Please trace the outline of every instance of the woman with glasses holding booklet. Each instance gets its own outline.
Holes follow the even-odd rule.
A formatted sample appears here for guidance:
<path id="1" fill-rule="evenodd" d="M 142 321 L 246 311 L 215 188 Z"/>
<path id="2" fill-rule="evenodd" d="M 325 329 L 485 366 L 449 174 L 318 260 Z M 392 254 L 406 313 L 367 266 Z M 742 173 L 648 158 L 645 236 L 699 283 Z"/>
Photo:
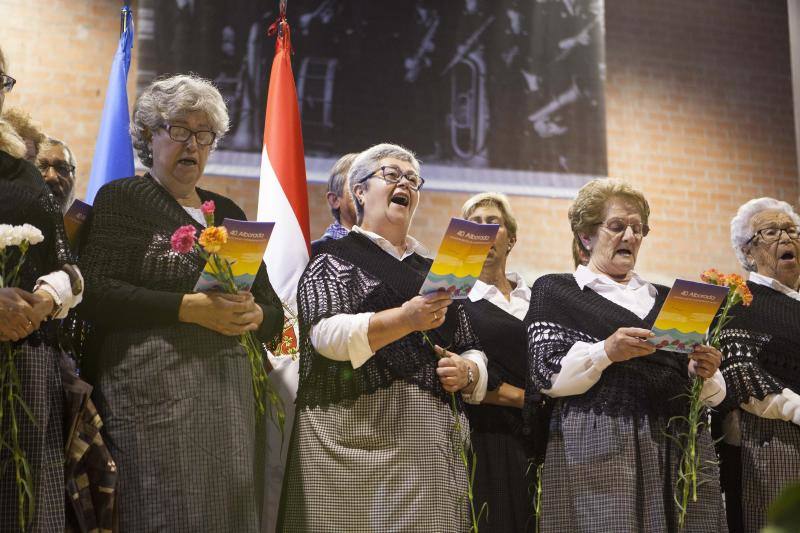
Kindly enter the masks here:
<path id="1" fill-rule="evenodd" d="M 667 296 L 668 288 L 647 282 L 633 271 L 640 248 L 648 232 L 649 205 L 643 194 L 620 179 L 594 179 L 583 187 L 569 210 L 576 272 L 543 276 L 532 286 L 531 305 L 525 320 L 528 336 L 528 378 L 525 407 L 529 412 L 539 407 L 534 401 L 541 392 L 554 400 L 542 477 L 541 532 L 584 531 L 665 532 L 678 530 L 678 510 L 672 494 L 681 453 L 672 438 L 677 436 L 676 427 L 666 425 L 671 417 L 685 415 L 688 410 L 687 390 L 693 373 L 707 379 L 701 397 L 711 406 L 721 403 L 726 387 L 719 372 L 720 352 L 708 346 L 698 346 L 689 355 L 658 350 L 647 341 L 654 335 L 650 330 Z M 726 531 L 726 525 L 716 473 L 698 489 L 698 503 L 690 503 L 685 532 Z M 705 432 L 697 444 L 703 461 L 715 459 L 710 436 Z"/>
<path id="2" fill-rule="evenodd" d="M 199 232 L 207 225 L 201 205 L 214 201 L 214 225 L 220 225 L 225 218 L 245 220 L 244 213 L 231 199 L 197 187 L 212 149 L 228 128 L 228 113 L 219 91 L 209 82 L 196 76 L 180 75 L 156 80 L 140 94 L 130 128 L 141 163 L 150 169 L 145 175 L 121 179 L 102 186 L 96 197 L 80 262 L 87 279 L 87 291 L 82 313 L 95 327 L 84 369 L 95 385 L 95 401 L 104 421 L 110 449 L 118 467 L 119 518 L 121 531 L 258 532 L 264 450 L 258 448 L 264 437 L 258 433 L 249 359 L 239 341 L 241 333 L 253 331 L 261 343 L 271 346 L 279 342 L 283 324 L 282 307 L 269 282 L 263 262 L 250 292 L 235 294 L 193 292 L 205 263 L 196 249 L 181 254 L 173 250 L 170 238 L 178 227 L 191 226 Z"/>
<path id="3" fill-rule="evenodd" d="M 278 529 L 285 532 L 400 531 L 468 531 L 467 472 L 456 448 L 468 426 L 461 400 L 481 401 L 486 385 L 485 360 L 464 310 L 443 292 L 419 296 L 420 289 L 432 263 L 421 244 L 407 234 L 424 185 L 415 155 L 398 145 L 378 144 L 361 153 L 353 162 L 348 175 L 359 221 L 343 239 L 322 242 L 300 279 L 297 296 L 300 322 L 300 374 L 295 421 L 288 458 Z"/>
<path id="4" fill-rule="evenodd" d="M 788 203 L 770 198 L 757 198 L 743 204 L 731 222 L 731 242 L 737 257 L 749 274 L 748 287 L 754 296 L 750 307 L 740 306 L 732 310 L 733 319 L 721 336 L 722 351 L 726 355 L 721 370 L 728 387 L 728 396 L 721 410 L 723 415 L 722 474 L 731 530 L 735 523 L 738 531 L 757 532 L 766 526 L 766 509 L 784 487 L 800 481 L 800 294 L 797 289 L 800 279 L 800 217 Z"/>

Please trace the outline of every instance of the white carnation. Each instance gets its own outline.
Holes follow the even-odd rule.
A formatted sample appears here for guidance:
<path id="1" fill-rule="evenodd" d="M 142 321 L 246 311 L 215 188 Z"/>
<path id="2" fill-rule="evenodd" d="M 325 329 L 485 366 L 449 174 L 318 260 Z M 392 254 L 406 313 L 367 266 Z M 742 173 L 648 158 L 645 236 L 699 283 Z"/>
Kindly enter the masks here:
<path id="1" fill-rule="evenodd" d="M 44 237 L 39 229 L 29 224 L 24 224 L 20 226 L 5 226 L 9 229 L 3 231 L 1 239 L 6 246 L 20 246 L 25 240 L 31 245 L 35 245 L 43 241 Z"/>
<path id="2" fill-rule="evenodd" d="M 0 251 L 11 245 L 11 236 L 13 229 L 12 225 L 4 224 L 0 224 Z"/>
<path id="3" fill-rule="evenodd" d="M 43 235 L 39 229 L 32 225 L 26 223 L 21 226 L 21 231 L 23 239 L 28 241 L 30 245 L 35 245 L 41 243 L 44 239 Z"/>

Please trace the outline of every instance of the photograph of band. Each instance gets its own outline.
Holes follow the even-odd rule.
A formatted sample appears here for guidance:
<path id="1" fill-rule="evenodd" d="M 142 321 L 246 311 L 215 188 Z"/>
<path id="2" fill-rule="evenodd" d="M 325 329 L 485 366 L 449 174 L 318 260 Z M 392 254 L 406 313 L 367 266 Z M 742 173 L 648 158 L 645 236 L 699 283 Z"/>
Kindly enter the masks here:
<path id="1" fill-rule="evenodd" d="M 332 158 L 339 154 L 361 150 L 391 130 L 391 141 L 414 146 L 423 160 L 457 179 L 459 168 L 482 172 L 484 181 L 501 183 L 510 170 L 518 184 L 541 173 L 586 176 L 606 175 L 604 84 L 604 0 L 409 0 L 387 3 L 364 0 L 292 0 L 292 30 L 297 36 L 293 60 L 307 158 Z M 231 131 L 217 155 L 224 159 L 227 153 L 261 153 L 265 103 L 274 43 L 265 33 L 276 14 L 275 2 L 238 0 L 199 2 L 195 0 L 143 1 L 139 3 L 139 81 L 151 80 L 154 75 L 191 71 L 215 81 L 231 110 Z"/>

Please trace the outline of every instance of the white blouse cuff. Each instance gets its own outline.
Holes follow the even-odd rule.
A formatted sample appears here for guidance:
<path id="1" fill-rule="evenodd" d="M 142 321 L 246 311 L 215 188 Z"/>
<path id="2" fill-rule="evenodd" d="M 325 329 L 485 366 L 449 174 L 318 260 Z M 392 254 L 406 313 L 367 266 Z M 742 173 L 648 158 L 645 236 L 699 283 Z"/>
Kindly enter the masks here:
<path id="1" fill-rule="evenodd" d="M 752 397 L 745 403 L 741 404 L 742 409 L 750 413 L 764 418 L 785 420 L 800 426 L 800 396 L 790 389 L 786 388 L 779 394 L 769 394 L 762 400 L 758 400 Z"/>
<path id="2" fill-rule="evenodd" d="M 462 392 L 462 397 L 465 402 L 471 404 L 480 404 L 485 397 L 487 391 L 488 385 L 487 358 L 483 351 L 472 349 L 459 354 L 464 358 L 475 363 L 478 368 L 478 373 L 476 385 L 471 393 Z"/>
<path id="3" fill-rule="evenodd" d="M 72 291 L 72 284 L 69 276 L 66 272 L 59 270 L 40 277 L 37 279 L 36 289 L 43 290 L 52 296 L 57 310 L 59 311 L 51 317 L 59 320 L 65 318 L 70 310 L 79 304 L 82 300 L 82 291 L 75 296 Z M 81 285 L 83 285 L 83 278 L 76 265 L 75 269 L 80 279 Z"/>

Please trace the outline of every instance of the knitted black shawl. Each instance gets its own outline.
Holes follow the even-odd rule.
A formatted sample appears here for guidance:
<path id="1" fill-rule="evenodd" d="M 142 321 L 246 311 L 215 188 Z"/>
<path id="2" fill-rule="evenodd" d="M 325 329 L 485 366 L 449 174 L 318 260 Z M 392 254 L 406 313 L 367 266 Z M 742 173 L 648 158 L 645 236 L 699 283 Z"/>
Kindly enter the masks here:
<path id="1" fill-rule="evenodd" d="M 748 282 L 748 286 L 753 294 L 753 301 L 749 307 L 738 306 L 730 312 L 734 317 L 721 336 L 721 348 L 724 358 L 720 368 L 728 388 L 726 406 L 735 407 L 753 397 L 762 401 L 766 395 L 779 393 L 786 387 L 796 392 L 800 392 L 800 302 L 768 287 Z"/>
<path id="2" fill-rule="evenodd" d="M 540 390 L 550 388 L 552 374 L 560 372 L 562 359 L 577 341 L 593 343 L 606 339 L 620 327 L 637 327 L 650 329 L 669 291 L 666 287 L 656 286 L 658 293 L 654 307 L 645 318 L 641 319 L 630 311 L 609 301 L 588 287 L 580 289 L 572 274 L 553 274 L 541 277 L 532 288 L 531 307 L 525 319 L 528 335 L 528 377 L 526 389 L 526 401 L 529 405 L 537 399 Z M 686 354 L 658 351 L 651 355 L 613 364 L 604 370 L 599 381 L 585 393 L 559 399 L 563 413 L 574 409 L 601 414 L 638 418 L 647 417 L 668 417 L 684 414 L 687 407 L 685 396 L 689 383 Z"/>
<path id="3" fill-rule="evenodd" d="M 178 203 L 170 194 L 149 175 L 118 179 L 102 187 L 96 196 L 92 214 L 87 224 L 85 243 L 79 263 L 86 282 L 84 301 L 80 308 L 82 315 L 93 323 L 99 338 L 107 329 L 136 328 L 176 324 L 183 295 L 192 292 L 205 263 L 196 251 L 181 255 L 171 250 L 170 236 L 178 227 L 191 224 L 199 230 L 203 229 Z M 270 285 L 263 262 L 251 290 L 264 315 L 262 323 L 256 334 L 267 347 L 279 342 L 283 323 L 282 305 Z M 212 200 L 216 203 L 215 224 L 221 224 L 224 218 L 245 219 L 243 211 L 231 200 L 215 193 L 198 188 L 197 192 L 203 201 Z"/>
<path id="4" fill-rule="evenodd" d="M 432 262 L 414 253 L 399 262 L 365 236 L 352 232 L 341 239 L 319 243 L 317 254 L 308 265 L 299 282 L 297 297 L 300 323 L 300 372 L 297 405 L 314 407 L 357 398 L 388 386 L 397 379 L 402 379 L 432 393 L 447 404 L 451 397 L 442 387 L 436 374 L 437 357 L 418 331 L 380 348 L 362 367 L 354 369 L 349 361 L 342 362 L 329 359 L 316 352 L 309 339 L 310 328 L 322 319 L 336 315 L 375 312 L 397 307 L 417 295 Z M 440 328 L 426 332 L 432 342 L 457 353 L 472 349 L 480 349 L 462 304 L 454 303 L 449 307 L 445 322 Z"/>

